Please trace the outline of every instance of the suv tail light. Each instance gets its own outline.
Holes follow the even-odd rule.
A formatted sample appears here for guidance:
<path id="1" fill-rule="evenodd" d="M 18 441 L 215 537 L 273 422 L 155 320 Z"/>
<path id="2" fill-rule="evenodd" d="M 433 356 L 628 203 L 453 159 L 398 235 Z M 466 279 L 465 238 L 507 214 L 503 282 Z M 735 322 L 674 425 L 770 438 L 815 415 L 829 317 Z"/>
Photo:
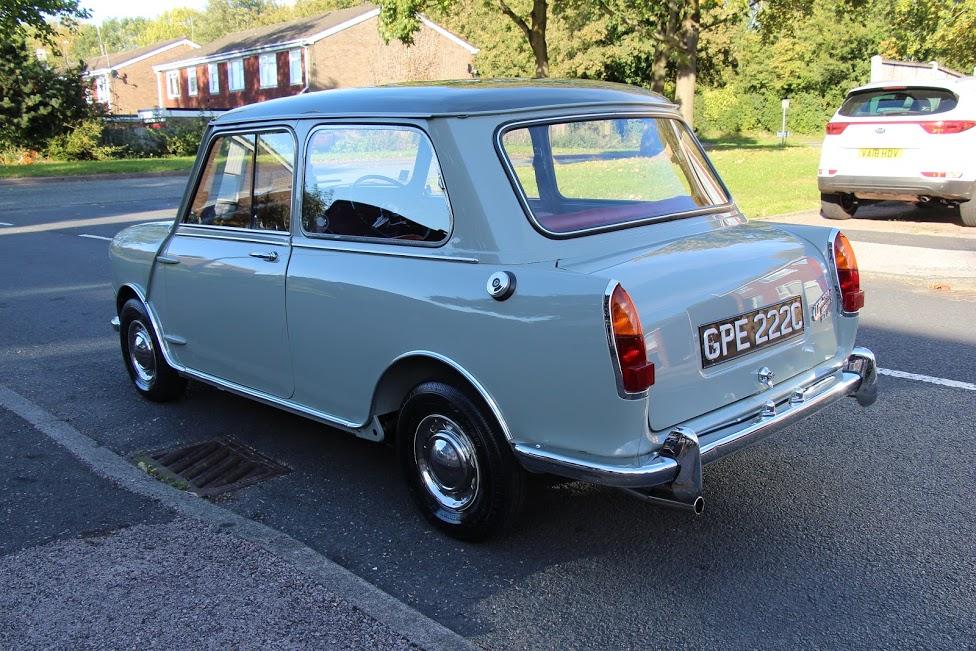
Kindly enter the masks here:
<path id="1" fill-rule="evenodd" d="M 827 135 L 838 135 L 842 133 L 847 127 L 850 124 L 846 122 L 828 122 L 825 129 Z"/>
<path id="2" fill-rule="evenodd" d="M 865 301 L 864 292 L 860 287 L 859 270 L 853 249 L 847 237 L 842 233 L 837 233 L 833 242 L 834 259 L 841 296 L 842 310 L 847 313 L 855 313 L 863 307 Z"/>
<path id="3" fill-rule="evenodd" d="M 919 123 L 925 131 L 931 134 L 953 134 L 960 133 L 976 126 L 976 121 L 952 120 L 942 120 L 938 121 L 926 121 Z"/>
<path id="4" fill-rule="evenodd" d="M 653 363 L 647 361 L 645 341 L 637 309 L 629 294 L 618 283 L 608 298 L 607 313 L 610 322 L 609 326 L 610 342 L 620 375 L 621 389 L 627 394 L 640 394 L 653 385 L 655 378 Z"/>

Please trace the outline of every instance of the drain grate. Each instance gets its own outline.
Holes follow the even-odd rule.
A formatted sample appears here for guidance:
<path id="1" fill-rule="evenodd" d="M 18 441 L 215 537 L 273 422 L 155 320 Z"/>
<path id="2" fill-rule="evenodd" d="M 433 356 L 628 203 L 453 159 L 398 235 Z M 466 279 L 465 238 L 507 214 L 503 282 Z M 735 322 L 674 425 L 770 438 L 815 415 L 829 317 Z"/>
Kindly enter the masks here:
<path id="1" fill-rule="evenodd" d="M 148 459 L 162 480 L 178 485 L 185 484 L 184 488 L 205 498 L 234 490 L 290 472 L 287 467 L 268 458 L 254 450 L 229 439 L 215 439 L 178 448 L 169 448 L 144 455 L 142 459 Z"/>

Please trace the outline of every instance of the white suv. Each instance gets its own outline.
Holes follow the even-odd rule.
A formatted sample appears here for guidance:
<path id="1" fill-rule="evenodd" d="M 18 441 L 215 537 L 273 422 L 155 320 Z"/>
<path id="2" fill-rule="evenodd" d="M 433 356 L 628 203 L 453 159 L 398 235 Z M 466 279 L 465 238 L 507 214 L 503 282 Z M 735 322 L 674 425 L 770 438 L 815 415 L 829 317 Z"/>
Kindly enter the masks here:
<path id="1" fill-rule="evenodd" d="M 900 201 L 958 206 L 962 222 L 967 226 L 976 226 L 976 201 L 974 195 L 976 174 L 976 79 L 969 78 L 912 83 L 880 82 L 853 89 L 827 126 L 818 172 L 818 184 L 821 195 L 821 215 L 831 219 L 849 219 L 860 205 L 874 201 Z"/>

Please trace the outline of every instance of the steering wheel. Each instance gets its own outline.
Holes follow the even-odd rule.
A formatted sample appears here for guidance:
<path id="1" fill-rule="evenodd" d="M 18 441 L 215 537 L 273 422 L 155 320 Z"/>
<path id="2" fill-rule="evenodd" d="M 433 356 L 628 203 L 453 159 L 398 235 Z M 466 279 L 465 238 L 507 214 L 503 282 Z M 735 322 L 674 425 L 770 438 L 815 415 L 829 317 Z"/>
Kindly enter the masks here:
<path id="1" fill-rule="evenodd" d="M 377 181 L 377 182 L 395 187 L 403 188 L 407 185 L 395 179 L 381 175 L 375 174 L 368 174 L 370 175 L 365 175 L 357 179 L 352 183 L 351 187 L 356 187 L 368 181 Z"/>

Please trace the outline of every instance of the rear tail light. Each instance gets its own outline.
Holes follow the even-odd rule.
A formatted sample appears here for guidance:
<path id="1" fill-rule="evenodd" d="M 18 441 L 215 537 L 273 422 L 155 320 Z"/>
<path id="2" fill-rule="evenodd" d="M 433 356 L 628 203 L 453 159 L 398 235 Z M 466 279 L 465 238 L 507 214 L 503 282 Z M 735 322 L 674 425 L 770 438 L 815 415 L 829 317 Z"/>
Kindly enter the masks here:
<path id="1" fill-rule="evenodd" d="M 653 363 L 647 362 L 646 346 L 637 308 L 629 295 L 620 285 L 616 285 L 608 300 L 607 312 L 610 322 L 610 344 L 618 366 L 622 390 L 628 394 L 640 394 L 653 385 L 655 379 Z"/>
<path id="2" fill-rule="evenodd" d="M 952 120 L 941 120 L 939 121 L 931 121 L 921 122 L 920 124 L 925 131 L 931 134 L 954 134 L 963 132 L 976 126 L 976 121 Z"/>
<path id="3" fill-rule="evenodd" d="M 826 126 L 826 135 L 838 135 L 842 133 L 847 127 L 850 124 L 846 122 L 829 122 Z"/>
<path id="4" fill-rule="evenodd" d="M 864 305 L 864 293 L 860 287 L 859 270 L 853 249 L 847 237 L 842 233 L 838 233 L 834 239 L 833 246 L 834 258 L 841 297 L 841 303 L 844 313 L 857 313 Z"/>

